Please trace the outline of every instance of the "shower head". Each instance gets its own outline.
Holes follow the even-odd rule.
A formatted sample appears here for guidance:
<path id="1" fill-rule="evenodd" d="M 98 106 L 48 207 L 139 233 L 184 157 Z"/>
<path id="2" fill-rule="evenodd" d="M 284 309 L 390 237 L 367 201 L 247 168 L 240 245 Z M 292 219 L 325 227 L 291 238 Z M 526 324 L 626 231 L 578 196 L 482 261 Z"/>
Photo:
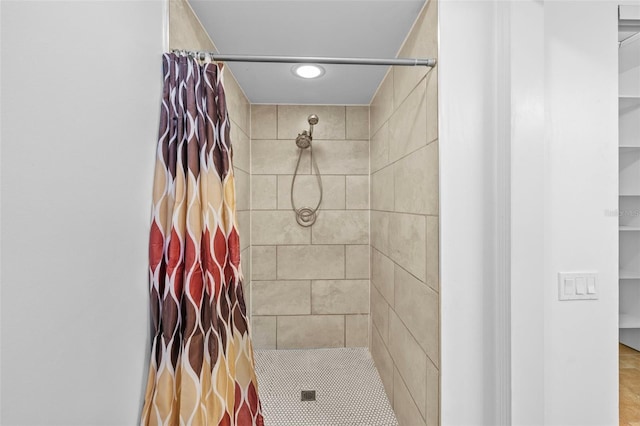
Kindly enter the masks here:
<path id="1" fill-rule="evenodd" d="M 319 120 L 318 116 L 314 114 L 308 115 L 308 122 L 310 125 L 309 131 L 305 130 L 297 136 L 296 140 L 296 144 L 299 148 L 303 149 L 310 148 L 313 137 L 313 126 L 317 124 Z"/>
<path id="2" fill-rule="evenodd" d="M 302 133 L 297 136 L 296 140 L 296 144 L 299 148 L 304 149 L 309 148 L 311 144 L 312 138 L 312 136 L 305 129 Z"/>

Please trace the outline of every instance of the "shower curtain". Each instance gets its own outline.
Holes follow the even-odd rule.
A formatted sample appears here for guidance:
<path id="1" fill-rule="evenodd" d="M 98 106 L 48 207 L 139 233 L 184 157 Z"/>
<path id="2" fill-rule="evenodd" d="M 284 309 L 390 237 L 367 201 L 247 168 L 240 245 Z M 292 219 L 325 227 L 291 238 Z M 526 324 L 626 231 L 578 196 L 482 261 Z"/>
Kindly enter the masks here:
<path id="1" fill-rule="evenodd" d="M 234 178 L 228 116 L 221 76 L 223 71 L 214 63 L 199 64 L 194 58 L 172 54 L 163 54 L 164 84 L 158 145 L 157 145 L 149 251 L 150 296 L 152 336 L 150 368 L 141 421 L 141 425 L 210 425 L 263 425 L 263 420 L 258 395 L 253 356 L 242 286 L 239 237 L 236 223 Z"/>

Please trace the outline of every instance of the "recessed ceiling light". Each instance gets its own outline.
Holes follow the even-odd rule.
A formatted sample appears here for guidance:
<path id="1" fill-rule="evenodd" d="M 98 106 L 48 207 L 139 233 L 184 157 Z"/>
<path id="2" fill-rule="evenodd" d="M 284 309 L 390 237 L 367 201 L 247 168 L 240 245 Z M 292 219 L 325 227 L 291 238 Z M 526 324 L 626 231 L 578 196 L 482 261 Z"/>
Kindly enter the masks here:
<path id="1" fill-rule="evenodd" d="M 298 76 L 307 79 L 311 79 L 320 77 L 325 74 L 325 69 L 319 65 L 307 64 L 303 64 L 299 65 L 295 65 L 292 69 L 293 73 Z"/>

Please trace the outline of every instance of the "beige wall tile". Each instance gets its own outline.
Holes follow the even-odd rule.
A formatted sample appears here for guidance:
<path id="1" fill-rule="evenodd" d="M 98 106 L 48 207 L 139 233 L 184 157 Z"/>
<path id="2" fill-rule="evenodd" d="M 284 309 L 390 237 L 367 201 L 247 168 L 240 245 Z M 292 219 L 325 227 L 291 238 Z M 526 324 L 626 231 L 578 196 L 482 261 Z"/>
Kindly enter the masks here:
<path id="1" fill-rule="evenodd" d="M 332 210 L 320 212 L 315 223 L 312 227 L 312 240 L 313 244 L 367 244 L 369 241 L 369 212 L 361 210 Z"/>
<path id="2" fill-rule="evenodd" d="M 377 329 L 372 329 L 371 350 L 371 354 L 384 386 L 389 401 L 393 402 L 393 371 L 394 369 L 393 360 Z"/>
<path id="3" fill-rule="evenodd" d="M 426 82 L 424 79 L 411 93 L 393 114 L 389 121 L 390 140 L 389 141 L 389 160 L 393 162 L 427 144 L 426 86 Z"/>
<path id="4" fill-rule="evenodd" d="M 313 280 L 311 286 L 311 298 L 312 302 L 311 309 L 311 314 L 363 314 L 369 312 L 369 280 Z"/>
<path id="5" fill-rule="evenodd" d="M 383 80 L 374 96 L 370 105 L 370 134 L 375 134 L 384 122 L 388 120 L 394 110 L 393 91 L 393 75 L 394 69 L 391 67 L 388 73 Z"/>
<path id="6" fill-rule="evenodd" d="M 252 174 L 293 174 L 298 160 L 299 150 L 296 146 L 294 141 L 282 140 L 252 140 L 251 145 L 252 150 L 251 155 L 251 170 Z M 310 174 L 310 156 L 308 150 L 304 150 L 299 165 L 298 174 Z"/>
<path id="7" fill-rule="evenodd" d="M 296 221 L 295 214 L 291 211 L 251 211 L 252 223 L 252 244 L 257 245 L 296 244 L 307 244 L 311 242 L 310 237 L 310 228 L 301 227 Z"/>
<path id="8" fill-rule="evenodd" d="M 390 218 L 389 225 L 389 236 L 390 258 L 422 281 L 426 281 L 426 218 L 420 215 L 416 215 L 399 213 L 393 213 Z"/>
<path id="9" fill-rule="evenodd" d="M 252 253 L 252 279 L 257 280 L 276 280 L 276 246 L 260 246 L 252 245 L 251 249 Z"/>
<path id="10" fill-rule="evenodd" d="M 295 140 L 298 134 L 305 130 L 309 130 L 308 116 L 315 113 L 319 118 L 318 124 L 314 126 L 314 130 L 313 134 L 314 140 L 321 139 L 345 139 L 345 106 L 298 105 L 278 105 L 278 139 L 282 139 Z"/>
<path id="11" fill-rule="evenodd" d="M 251 105 L 251 139 L 277 139 L 277 105 Z"/>
<path id="12" fill-rule="evenodd" d="M 173 0 L 169 2 L 169 26 L 171 30 L 169 33 L 169 48 L 174 49 L 190 49 L 210 51 L 215 50 L 215 46 L 204 29 L 186 0 Z"/>
<path id="13" fill-rule="evenodd" d="M 251 284 L 250 280 L 246 279 L 248 280 L 243 281 L 242 286 L 243 295 L 245 303 L 246 313 L 247 317 L 250 322 L 251 318 L 251 314 L 250 312 L 251 302 Z"/>
<path id="14" fill-rule="evenodd" d="M 377 288 L 380 293 L 393 308 L 394 304 L 394 262 L 383 254 L 374 248 L 371 250 L 371 280 L 373 285 Z"/>
<path id="15" fill-rule="evenodd" d="M 426 279 L 427 284 L 436 291 L 439 292 L 439 228 L 438 217 L 428 216 L 426 219 L 427 246 L 426 250 L 427 254 L 426 267 L 427 268 Z"/>
<path id="16" fill-rule="evenodd" d="M 369 209 L 369 176 L 365 175 L 363 176 L 346 176 L 346 209 Z"/>
<path id="17" fill-rule="evenodd" d="M 394 190 L 394 165 L 389 166 L 384 168 L 371 175 L 371 205 L 373 210 L 393 211 L 395 195 Z M 414 181 L 413 186 L 417 186 Z"/>
<path id="18" fill-rule="evenodd" d="M 236 210 L 249 210 L 250 206 L 250 175 L 247 173 L 239 169 L 235 169 L 234 171 L 236 195 Z"/>
<path id="19" fill-rule="evenodd" d="M 437 141 L 430 143 L 426 148 L 426 163 L 424 166 L 427 172 L 424 183 L 424 185 L 427 189 L 427 193 L 426 214 L 437 215 L 439 214 L 439 146 Z"/>
<path id="20" fill-rule="evenodd" d="M 371 225 L 370 230 L 370 235 L 371 245 L 381 252 L 388 255 L 389 253 L 389 225 L 391 213 L 383 212 L 372 210 L 370 214 Z"/>
<path id="21" fill-rule="evenodd" d="M 407 55 L 407 57 L 412 57 L 416 56 L 426 58 L 437 58 L 438 52 L 437 25 L 438 27 L 437 1 L 433 1 L 429 0 L 421 12 L 414 25 L 413 29 L 408 36 L 400 51 L 400 55 Z"/>
<path id="22" fill-rule="evenodd" d="M 422 214 L 438 214 L 438 155 L 436 143 L 432 143 L 418 150 L 397 161 L 394 165 L 395 211 Z"/>
<path id="23" fill-rule="evenodd" d="M 250 139 L 235 123 L 231 122 L 230 132 L 230 136 L 232 143 L 232 151 L 234 168 L 243 170 L 248 173 L 250 172 Z"/>
<path id="24" fill-rule="evenodd" d="M 322 202 L 320 206 L 320 210 L 331 209 L 345 209 L 345 176 L 321 176 L 323 191 Z M 297 175 L 294 190 L 294 198 L 297 208 L 304 207 L 308 207 L 315 208 L 319 200 L 320 192 L 316 174 L 312 175 Z M 291 189 L 292 175 L 278 175 L 278 209 L 291 210 Z"/>
<path id="25" fill-rule="evenodd" d="M 311 302 L 310 281 L 263 281 L 253 280 L 252 285 L 252 306 L 254 315 L 286 315 L 307 314 L 311 314 Z"/>
<path id="26" fill-rule="evenodd" d="M 276 316 L 256 316 L 254 315 L 251 320 L 252 328 L 252 335 L 251 336 L 253 345 L 255 349 L 276 349 Z"/>
<path id="27" fill-rule="evenodd" d="M 439 385 L 439 371 L 431 362 L 427 362 L 427 390 L 426 413 L 427 426 L 439 426 L 439 402 L 440 398 Z"/>
<path id="28" fill-rule="evenodd" d="M 240 238 L 240 245 L 241 251 L 245 249 L 250 246 L 251 241 L 250 226 L 250 211 L 237 211 L 236 214 L 238 230 Z"/>
<path id="29" fill-rule="evenodd" d="M 250 105 L 244 93 L 234 77 L 233 76 L 228 67 L 224 67 L 223 74 L 227 108 L 230 120 L 234 122 L 243 130 L 245 134 L 249 135 L 250 131 Z"/>
<path id="30" fill-rule="evenodd" d="M 340 245 L 294 245 L 292 246 L 279 246 L 277 250 L 277 273 L 278 279 L 342 279 L 345 275 L 344 267 L 345 253 L 344 246 Z"/>
<path id="31" fill-rule="evenodd" d="M 371 172 L 374 172 L 388 165 L 389 163 L 389 126 L 387 121 L 382 126 L 372 137 L 370 141 L 370 164 Z"/>
<path id="32" fill-rule="evenodd" d="M 254 210 L 275 210 L 277 207 L 277 176 L 273 175 L 253 175 L 252 177 L 251 190 L 252 201 L 251 208 Z"/>
<path id="33" fill-rule="evenodd" d="M 320 172 L 323 176 L 327 174 L 358 175 L 367 175 L 369 172 L 369 142 L 366 140 L 320 140 L 314 139 L 313 152 L 319 168 Z"/>
<path id="34" fill-rule="evenodd" d="M 244 283 L 248 283 L 250 281 L 251 277 L 252 260 L 251 253 L 251 248 L 250 246 L 241 251 L 241 265 L 244 279 Z M 247 305 L 248 307 L 248 302 Z"/>
<path id="35" fill-rule="evenodd" d="M 369 314 L 368 329 L 368 334 L 369 350 L 371 350 L 372 334 L 374 327 L 371 320 L 371 316 Z"/>
<path id="36" fill-rule="evenodd" d="M 277 322 L 277 349 L 283 349 L 329 348 L 334 347 L 344 347 L 345 321 L 343 315 L 307 315 L 303 316 L 279 316 Z"/>
<path id="37" fill-rule="evenodd" d="M 369 139 L 369 106 L 346 106 L 346 139 Z"/>
<path id="38" fill-rule="evenodd" d="M 438 94 L 437 83 L 438 67 L 436 66 L 428 73 L 426 78 L 427 90 L 427 104 L 426 108 L 427 116 L 427 141 L 430 142 L 438 138 Z"/>
<path id="39" fill-rule="evenodd" d="M 345 347 L 368 347 L 368 331 L 369 315 L 345 315 L 346 333 L 346 338 Z"/>
<path id="40" fill-rule="evenodd" d="M 438 294 L 396 264 L 395 269 L 395 301 L 394 310 L 433 363 L 438 365 L 439 343 L 439 323 Z"/>
<path id="41" fill-rule="evenodd" d="M 250 317 L 251 295 L 251 264 L 252 266 L 251 257 L 251 249 L 252 248 L 248 247 L 241 251 L 240 259 L 241 261 L 240 265 L 241 271 L 243 278 L 242 286 L 243 290 L 243 294 L 247 313 Z"/>
<path id="42" fill-rule="evenodd" d="M 346 245 L 346 278 L 351 279 L 369 279 L 369 275 L 370 245 Z"/>
<path id="43" fill-rule="evenodd" d="M 394 99 L 398 104 L 402 103 L 411 92 L 422 80 L 430 69 L 427 67 L 416 67 L 396 66 L 394 69 Z"/>
<path id="44" fill-rule="evenodd" d="M 421 13 L 416 20 L 413 31 L 410 32 L 406 40 L 399 53 L 399 57 L 437 58 L 437 1 L 430 1 L 423 9 Z M 424 76 L 431 70 L 427 67 L 395 67 L 394 72 L 394 100 L 401 102 Z"/>
<path id="45" fill-rule="evenodd" d="M 426 400 L 426 372 L 427 356 L 415 340 L 409 331 L 398 317 L 392 309 L 389 314 L 389 350 L 394 361 L 394 363 L 419 410 L 421 415 L 425 416 L 426 410 L 425 402 Z M 394 402 L 397 395 L 397 384 L 394 379 Z"/>
<path id="46" fill-rule="evenodd" d="M 398 420 L 399 426 L 425 426 L 426 424 L 418 408 L 408 387 L 404 381 L 402 376 L 396 368 L 394 371 L 394 389 L 393 408 Z"/>
<path id="47" fill-rule="evenodd" d="M 389 340 L 389 306 L 388 304 L 379 292 L 375 286 L 370 286 L 370 302 L 371 318 L 375 329 L 380 335 L 382 339 L 387 344 Z"/>

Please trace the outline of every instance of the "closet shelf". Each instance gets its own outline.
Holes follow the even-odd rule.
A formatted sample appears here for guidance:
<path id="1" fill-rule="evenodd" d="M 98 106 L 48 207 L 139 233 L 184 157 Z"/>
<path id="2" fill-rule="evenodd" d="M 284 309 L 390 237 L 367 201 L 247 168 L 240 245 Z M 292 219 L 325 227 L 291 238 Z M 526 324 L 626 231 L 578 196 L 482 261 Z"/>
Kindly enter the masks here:
<path id="1" fill-rule="evenodd" d="M 624 111 L 628 110 L 633 109 L 640 106 L 640 97 L 634 96 L 620 96 L 619 99 L 619 111 L 623 112 Z"/>
<path id="2" fill-rule="evenodd" d="M 640 145 L 621 145 L 620 144 L 619 149 L 624 150 L 640 150 Z"/>
<path id="3" fill-rule="evenodd" d="M 640 280 L 640 274 L 633 274 L 621 272 L 619 274 L 619 280 Z"/>
<path id="4" fill-rule="evenodd" d="M 640 227 L 636 226 L 621 226 L 620 225 L 619 230 L 623 232 L 627 232 L 640 231 Z"/>
<path id="5" fill-rule="evenodd" d="M 636 194 L 619 194 L 620 197 L 640 197 L 640 193 Z"/>
<path id="6" fill-rule="evenodd" d="M 640 316 L 637 316 L 624 313 L 620 313 L 619 316 L 619 328 L 640 328 Z"/>

